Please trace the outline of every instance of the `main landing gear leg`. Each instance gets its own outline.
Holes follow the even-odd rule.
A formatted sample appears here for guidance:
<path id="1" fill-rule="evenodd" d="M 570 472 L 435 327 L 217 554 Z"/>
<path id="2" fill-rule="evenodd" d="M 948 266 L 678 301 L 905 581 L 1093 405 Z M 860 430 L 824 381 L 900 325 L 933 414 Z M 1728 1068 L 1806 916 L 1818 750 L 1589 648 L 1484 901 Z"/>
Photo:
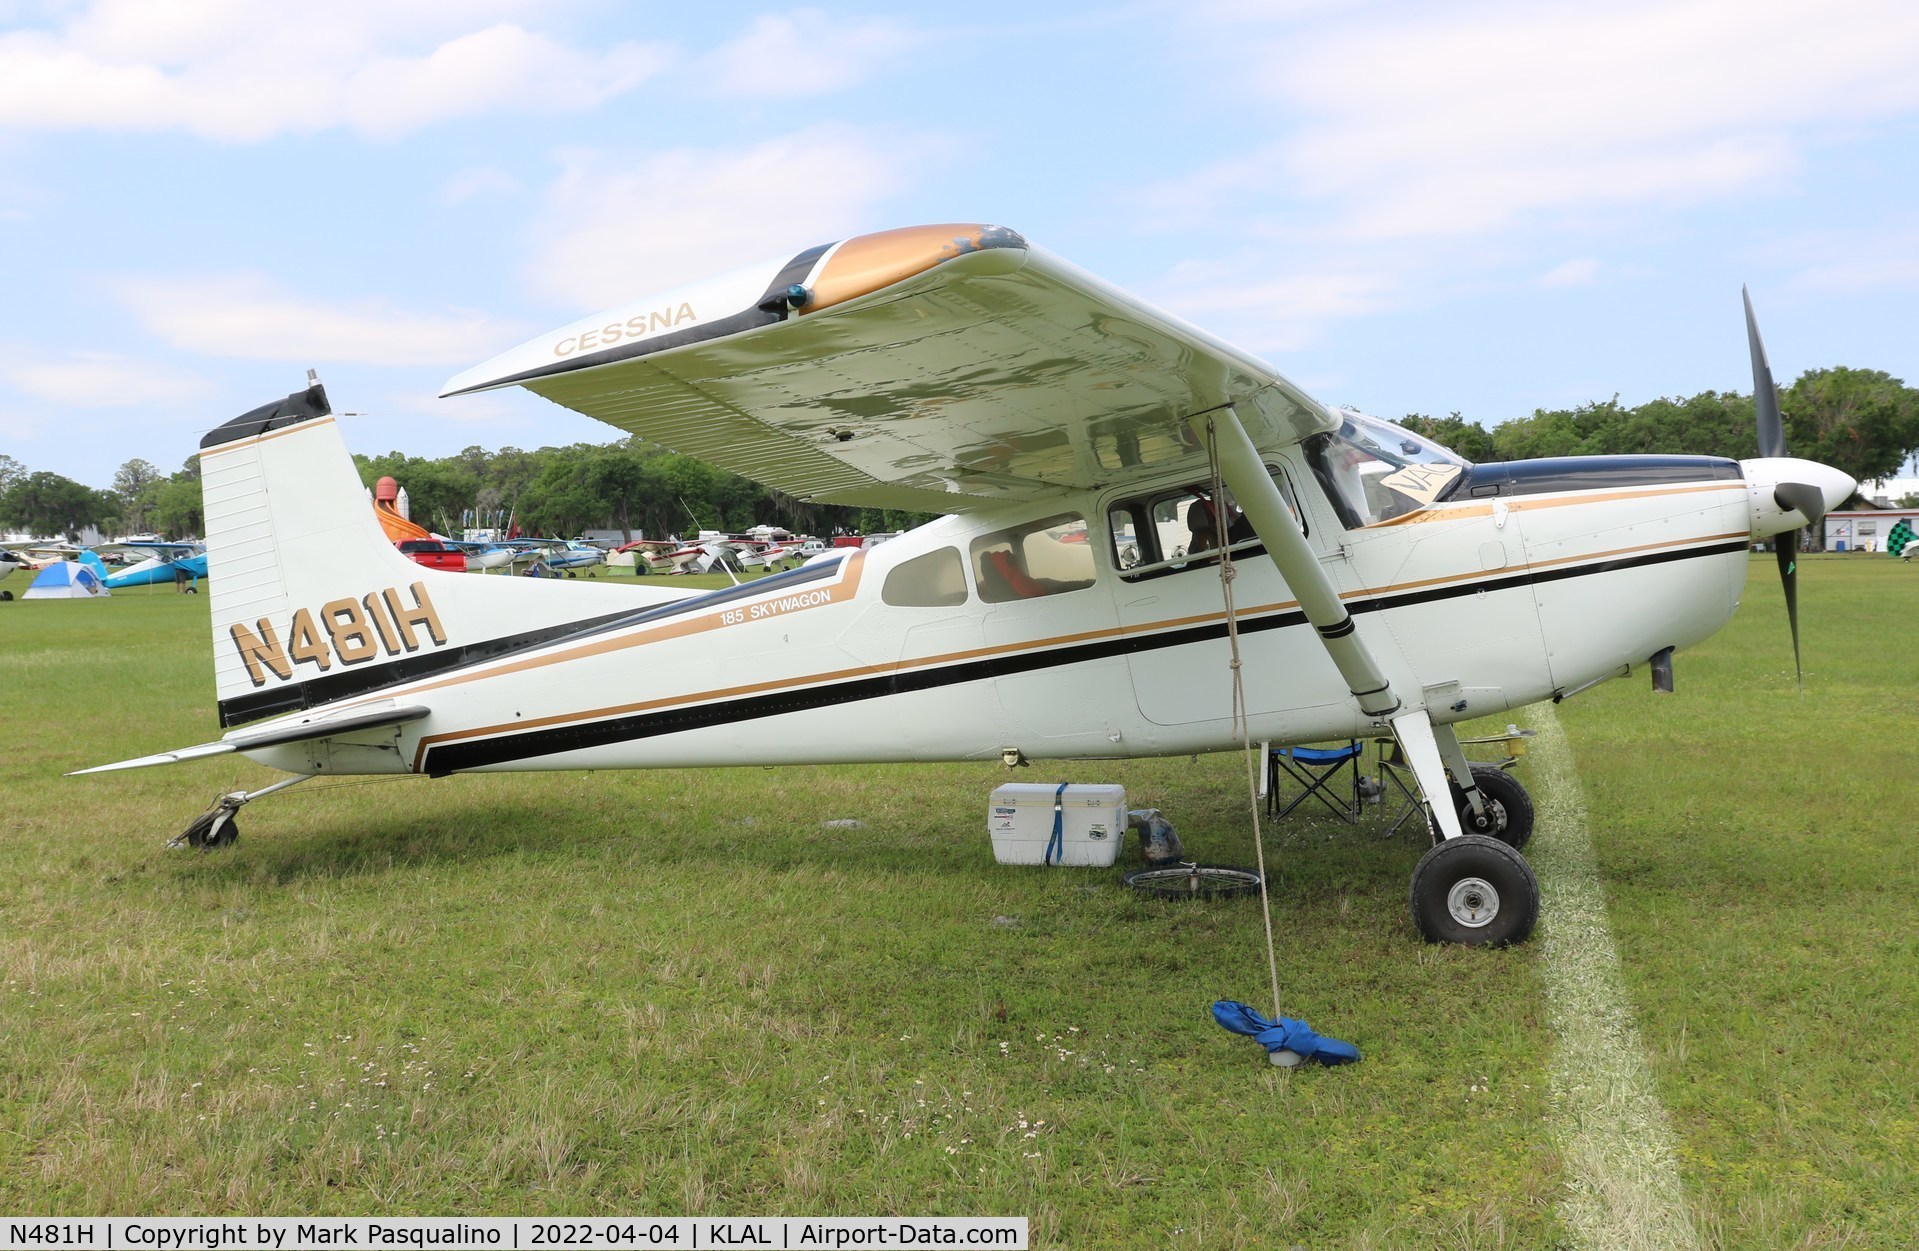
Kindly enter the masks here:
<path id="1" fill-rule="evenodd" d="M 251 792 L 238 791 L 217 795 L 206 811 L 199 816 L 180 834 L 167 842 L 167 848 L 188 846 L 204 852 L 230 846 L 239 838 L 239 830 L 235 816 L 239 808 L 255 799 L 289 788 L 309 779 L 310 775 L 297 775 Z"/>
<path id="2" fill-rule="evenodd" d="M 1446 800 L 1450 792 L 1437 732 L 1425 710 L 1419 709 L 1394 715 L 1389 721 L 1403 757 L 1413 772 L 1427 810 L 1429 825 L 1444 839 L 1456 839 L 1464 834 L 1457 814 Z M 1446 730 L 1447 738 L 1452 738 L 1450 730 Z M 1453 749 L 1459 750 L 1455 739 Z"/>
<path id="3" fill-rule="evenodd" d="M 1433 726 L 1434 736 L 1445 768 L 1453 781 L 1450 792 L 1463 800 L 1467 807 L 1459 812 L 1463 819 L 1483 817 L 1486 805 L 1470 765 L 1459 743 L 1454 729 L 1451 725 Z"/>
<path id="4" fill-rule="evenodd" d="M 1536 879 L 1519 850 L 1497 838 L 1465 831 L 1461 818 L 1476 825 L 1490 810 L 1482 795 L 1477 806 L 1471 801 L 1478 786 L 1450 728 L 1435 729 L 1423 709 L 1391 719 L 1402 753 L 1415 772 L 1436 837 L 1435 844 L 1421 859 L 1412 874 L 1409 904 L 1417 928 L 1427 941 L 1496 946 L 1519 942 L 1529 935 L 1539 915 L 1539 893 Z M 1455 809 L 1443 759 L 1455 755 L 1463 793 Z"/>

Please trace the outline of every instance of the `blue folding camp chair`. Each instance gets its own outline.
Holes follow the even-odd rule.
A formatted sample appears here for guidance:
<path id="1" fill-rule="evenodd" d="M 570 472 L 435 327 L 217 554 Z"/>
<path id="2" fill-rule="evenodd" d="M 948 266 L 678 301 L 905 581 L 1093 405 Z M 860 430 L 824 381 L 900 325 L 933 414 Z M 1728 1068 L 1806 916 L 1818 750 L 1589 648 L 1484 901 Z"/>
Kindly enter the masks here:
<path id="1" fill-rule="evenodd" d="M 1316 799 L 1335 815 L 1350 824 L 1357 824 L 1361 808 L 1359 759 L 1363 753 L 1363 744 L 1353 741 L 1342 747 L 1321 749 L 1300 747 L 1271 748 L 1268 753 L 1267 794 L 1269 814 L 1276 819 L 1285 818 L 1309 798 Z M 1282 775 L 1291 777 L 1301 789 L 1282 806 L 1279 785 Z M 1349 775 L 1344 783 L 1336 786 L 1343 773 Z"/>

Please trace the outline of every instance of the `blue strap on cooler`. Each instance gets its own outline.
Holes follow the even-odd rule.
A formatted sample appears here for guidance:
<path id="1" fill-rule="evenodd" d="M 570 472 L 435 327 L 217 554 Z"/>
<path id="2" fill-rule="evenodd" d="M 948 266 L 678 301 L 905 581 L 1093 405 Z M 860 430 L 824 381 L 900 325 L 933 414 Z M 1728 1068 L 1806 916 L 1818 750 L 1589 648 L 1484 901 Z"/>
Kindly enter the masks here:
<path id="1" fill-rule="evenodd" d="M 1044 864 L 1051 866 L 1063 861 L 1063 794 L 1069 784 L 1061 783 L 1056 791 L 1054 803 L 1054 815 L 1052 829 L 1043 860 Z"/>

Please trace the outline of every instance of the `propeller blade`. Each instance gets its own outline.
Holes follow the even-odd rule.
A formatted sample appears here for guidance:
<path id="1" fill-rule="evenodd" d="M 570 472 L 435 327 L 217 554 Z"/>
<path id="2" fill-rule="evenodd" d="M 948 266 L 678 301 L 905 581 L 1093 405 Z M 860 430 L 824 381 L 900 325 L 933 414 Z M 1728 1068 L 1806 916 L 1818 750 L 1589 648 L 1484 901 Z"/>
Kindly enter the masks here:
<path id="1" fill-rule="evenodd" d="M 1799 530 L 1793 530 L 1774 536 L 1773 542 L 1791 629 L 1795 659 L 1795 671 L 1800 693 L 1803 697 L 1803 670 L 1801 661 L 1796 592 L 1796 556 L 1799 540 Z"/>
<path id="2" fill-rule="evenodd" d="M 1788 453 L 1775 384 L 1757 326 L 1749 292 L 1742 288 L 1754 380 L 1754 395 L 1759 455 L 1765 457 L 1785 457 Z"/>
<path id="3" fill-rule="evenodd" d="M 1773 499 L 1782 510 L 1797 510 L 1806 518 L 1808 526 L 1816 526 L 1827 512 L 1825 493 L 1821 489 L 1809 484 L 1788 482 L 1777 484 Z"/>

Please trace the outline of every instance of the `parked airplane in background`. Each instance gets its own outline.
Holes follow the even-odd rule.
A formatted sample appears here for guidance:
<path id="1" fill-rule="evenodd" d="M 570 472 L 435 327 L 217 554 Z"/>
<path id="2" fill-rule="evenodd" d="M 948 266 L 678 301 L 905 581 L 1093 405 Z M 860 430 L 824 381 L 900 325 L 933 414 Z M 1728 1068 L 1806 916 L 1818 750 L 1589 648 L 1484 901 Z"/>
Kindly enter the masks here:
<path id="1" fill-rule="evenodd" d="M 577 571 L 603 564 L 607 553 L 604 549 L 579 540 L 535 540 L 516 540 L 523 550 L 552 569 L 565 571 L 568 577 L 577 577 Z"/>
<path id="2" fill-rule="evenodd" d="M 503 542 L 475 542 L 463 540 L 447 539 L 446 542 L 464 553 L 466 567 L 469 572 L 492 572 L 503 569 L 508 570 L 521 555 L 520 549 Z"/>
<path id="3" fill-rule="evenodd" d="M 205 544 L 197 542 L 134 541 L 130 540 L 118 546 L 127 551 L 147 554 L 145 558 L 117 572 L 103 572 L 105 584 L 110 590 L 157 584 L 175 584 L 183 575 L 197 586 L 198 579 L 208 577 L 208 561 Z"/>
<path id="4" fill-rule="evenodd" d="M 34 540 L 9 544 L 0 553 L 0 558 L 5 560 L 11 565 L 37 571 L 51 564 L 72 560 L 78 560 L 84 548 L 71 543 Z"/>
<path id="5" fill-rule="evenodd" d="M 1283 745 L 1393 735 L 1424 793 L 1435 842 L 1412 874 L 1411 911 L 1429 940 L 1500 944 L 1525 937 L 1538 913 L 1538 887 L 1522 855 L 1532 807 L 1514 778 L 1467 762 L 1454 723 L 1576 693 L 1639 666 L 1670 690 L 1672 654 L 1723 627 L 1741 598 L 1751 540 L 1776 536 L 1791 606 L 1790 536 L 1853 491 L 1844 473 L 1786 455 L 1770 372 L 1751 330 L 1763 454 L 1756 458 L 1616 456 L 1473 465 L 1393 424 L 1318 403 L 1267 365 L 1043 252 L 1009 229 L 921 226 L 849 239 L 568 325 L 451 380 L 448 396 L 516 385 L 804 500 L 946 514 L 896 539 L 715 592 L 441 576 L 408 564 L 381 535 L 318 383 L 216 428 L 203 442 L 217 692 L 225 739 L 106 766 L 115 770 L 237 752 L 295 776 L 221 801 L 183 836 L 201 846 L 229 842 L 238 806 L 313 775 L 884 761 L 1109 758 L 1225 750 L 1239 742 L 1229 661 L 1237 646 L 1250 737 Z M 1237 578 L 1222 579 L 1218 543 L 1230 549 Z"/>
<path id="6" fill-rule="evenodd" d="M 683 546 L 678 540 L 642 540 L 633 541 L 616 548 L 608 557 L 609 565 L 634 566 L 652 574 L 665 574 L 679 571 L 671 557 Z"/>

